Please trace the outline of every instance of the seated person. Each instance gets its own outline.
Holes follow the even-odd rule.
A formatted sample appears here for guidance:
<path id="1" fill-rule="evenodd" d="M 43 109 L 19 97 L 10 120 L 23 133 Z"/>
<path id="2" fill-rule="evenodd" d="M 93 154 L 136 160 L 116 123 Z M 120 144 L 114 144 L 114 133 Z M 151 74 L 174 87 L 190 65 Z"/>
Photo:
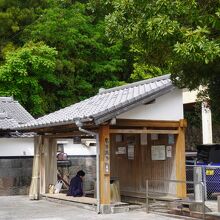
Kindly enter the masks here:
<path id="1" fill-rule="evenodd" d="M 67 195 L 68 196 L 80 197 L 83 196 L 83 177 L 85 176 L 85 172 L 81 170 L 79 171 L 78 171 L 76 176 L 71 179 L 69 189 Z"/>

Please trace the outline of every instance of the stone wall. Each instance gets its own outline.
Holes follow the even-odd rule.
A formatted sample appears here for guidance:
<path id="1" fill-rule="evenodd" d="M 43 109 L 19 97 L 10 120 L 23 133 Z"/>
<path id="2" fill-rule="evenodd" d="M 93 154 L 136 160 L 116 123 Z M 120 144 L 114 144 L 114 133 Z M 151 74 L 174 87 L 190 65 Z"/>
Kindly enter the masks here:
<path id="1" fill-rule="evenodd" d="M 29 188 L 31 181 L 32 169 L 33 157 L 0 157 L 0 196 L 15 195 L 24 195 L 28 194 Z"/>
<path id="2" fill-rule="evenodd" d="M 58 167 L 62 174 L 67 174 L 65 175 L 69 176 L 69 182 L 73 176 L 74 177 L 79 170 L 83 170 L 86 174 L 84 180 L 84 190 L 86 191 L 93 190 L 94 188 L 95 181 L 96 177 L 96 156 L 69 156 L 68 154 L 68 158 L 71 162 L 71 166 L 66 166 Z"/>
<path id="3" fill-rule="evenodd" d="M 0 157 L 0 196 L 17 195 L 26 195 L 29 193 L 29 189 L 31 182 L 32 171 L 33 157 Z M 94 189 L 94 183 L 96 176 L 96 156 L 68 156 L 68 158 L 71 162 L 71 166 L 67 167 L 63 166 L 62 171 L 69 175 L 69 179 L 76 175 L 77 171 L 83 169 L 86 174 L 84 181 L 84 190 L 88 191 Z"/>

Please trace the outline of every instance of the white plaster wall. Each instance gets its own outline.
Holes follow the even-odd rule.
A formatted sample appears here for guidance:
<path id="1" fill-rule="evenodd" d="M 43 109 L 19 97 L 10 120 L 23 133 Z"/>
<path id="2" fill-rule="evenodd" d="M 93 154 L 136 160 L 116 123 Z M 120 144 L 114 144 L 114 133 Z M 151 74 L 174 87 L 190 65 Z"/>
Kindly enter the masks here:
<path id="1" fill-rule="evenodd" d="M 0 156 L 33 156 L 34 154 L 34 138 L 0 138 Z M 73 139 L 59 139 L 58 142 L 63 141 L 64 145 L 64 152 L 68 154 L 69 155 L 96 155 L 96 148 L 95 146 L 89 147 L 87 147 L 81 144 L 73 144 Z"/>
<path id="2" fill-rule="evenodd" d="M 0 138 L 0 156 L 33 156 L 34 154 L 34 138 Z"/>
<path id="3" fill-rule="evenodd" d="M 73 139 L 58 139 L 59 143 L 62 143 L 63 141 L 64 147 L 64 152 L 68 154 L 67 155 L 96 155 L 96 146 L 94 146 L 88 147 L 82 144 L 73 144 Z"/>
<path id="4" fill-rule="evenodd" d="M 196 102 L 197 96 L 199 92 L 199 90 L 196 90 L 190 91 L 186 89 L 184 89 L 183 92 L 183 104 L 194 103 Z"/>
<path id="5" fill-rule="evenodd" d="M 182 90 L 178 89 L 176 89 L 156 99 L 152 104 L 144 105 L 139 106 L 133 109 L 118 116 L 117 118 L 124 119 L 132 119 L 153 120 L 178 120 L 183 119 L 183 105 Z"/>

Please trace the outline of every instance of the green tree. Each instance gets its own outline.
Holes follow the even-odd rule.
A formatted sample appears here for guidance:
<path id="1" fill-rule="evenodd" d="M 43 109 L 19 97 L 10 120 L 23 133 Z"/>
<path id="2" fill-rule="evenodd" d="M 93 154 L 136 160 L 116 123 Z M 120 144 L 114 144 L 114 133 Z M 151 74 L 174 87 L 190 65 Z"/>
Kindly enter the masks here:
<path id="1" fill-rule="evenodd" d="M 105 23 L 103 17 L 104 16 L 96 17 L 90 6 L 88 4 L 68 1 L 59 1 L 57 2 L 52 2 L 49 8 L 45 9 L 40 19 L 32 25 L 25 29 L 23 36 L 24 43 L 25 42 L 31 39 L 35 42 L 43 41 L 48 45 L 57 49 L 58 53 L 56 71 L 60 78 L 61 83 L 55 94 L 59 101 L 57 108 L 60 108 L 86 98 L 97 93 L 98 89 L 106 85 L 118 84 L 119 81 L 129 77 L 124 75 L 124 69 L 126 61 L 123 56 L 122 53 L 123 44 L 121 40 L 118 40 L 113 43 L 110 43 L 105 35 Z"/>
<path id="2" fill-rule="evenodd" d="M 20 41 L 20 37 L 23 30 L 28 25 L 36 21 L 45 7 L 47 7 L 47 0 L 29 1 L 24 0 L 20 1 L 8 0 L 0 0 L 0 64 L 3 59 L 4 48 L 12 45 L 17 46 L 22 46 L 22 42 Z"/>
<path id="3" fill-rule="evenodd" d="M 36 116 L 51 112 L 84 99 L 92 95 L 96 94 L 100 87 L 109 87 L 123 84 L 129 77 L 131 70 L 132 59 L 127 52 L 129 45 L 119 39 L 113 43 L 109 41 L 105 34 L 105 25 L 104 16 L 108 14 L 110 9 L 103 7 L 102 1 L 82 1 L 62 0 L 54 1 L 50 0 L 30 1 L 8 1 L 0 0 L 0 83 L 1 87 L 0 91 L 0 95 L 12 95 L 22 103 L 26 109 Z M 30 61 L 33 57 L 37 57 L 36 60 L 44 60 L 48 59 L 51 65 L 35 65 L 35 61 Z M 47 57 L 42 52 L 43 46 L 46 51 Z M 56 57 L 51 51 L 57 52 Z M 27 72 L 23 75 L 18 75 L 22 72 Z"/>
<path id="4" fill-rule="evenodd" d="M 143 0 L 139 1 L 129 0 L 111 0 L 107 2 L 112 6 L 113 10 L 106 18 L 107 23 L 106 32 L 111 40 L 123 39 L 130 42 L 130 49 L 134 56 L 134 70 L 131 76 L 134 80 L 170 73 L 174 82 L 180 87 L 186 87 L 190 89 L 195 89 L 202 85 L 207 88 L 206 94 L 210 96 L 212 107 L 215 101 L 219 107 L 219 93 L 218 89 L 220 85 L 220 61 L 220 2 L 217 0 L 188 0 L 184 1 L 180 0 Z"/>
<path id="5" fill-rule="evenodd" d="M 53 48 L 49 47 L 42 42 L 36 43 L 29 42 L 29 43 L 24 45 L 24 46 L 13 51 L 6 52 L 4 64 L 0 68 L 0 96 L 14 96 L 18 100 L 25 106 L 28 111 L 34 115 L 41 115 L 48 111 L 50 107 L 51 101 L 54 101 L 51 95 L 51 90 L 55 89 L 59 84 L 59 80 L 54 73 L 56 65 L 56 59 L 57 51 Z"/>

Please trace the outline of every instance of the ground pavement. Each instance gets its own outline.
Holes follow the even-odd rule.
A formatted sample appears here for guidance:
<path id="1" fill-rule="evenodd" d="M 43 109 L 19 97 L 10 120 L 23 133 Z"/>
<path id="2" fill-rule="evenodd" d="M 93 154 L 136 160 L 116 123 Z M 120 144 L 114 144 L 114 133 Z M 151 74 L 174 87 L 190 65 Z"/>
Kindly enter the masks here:
<path id="1" fill-rule="evenodd" d="M 124 213 L 113 214 L 105 215 L 98 215 L 93 211 L 91 211 L 75 207 L 71 205 L 60 204 L 49 201 L 44 200 L 30 201 L 27 196 L 0 196 L 0 220 L 60 220 L 118 220 L 170 220 L 181 219 L 179 218 L 167 217 L 155 214 L 147 214 L 143 211 L 135 211 Z"/>

